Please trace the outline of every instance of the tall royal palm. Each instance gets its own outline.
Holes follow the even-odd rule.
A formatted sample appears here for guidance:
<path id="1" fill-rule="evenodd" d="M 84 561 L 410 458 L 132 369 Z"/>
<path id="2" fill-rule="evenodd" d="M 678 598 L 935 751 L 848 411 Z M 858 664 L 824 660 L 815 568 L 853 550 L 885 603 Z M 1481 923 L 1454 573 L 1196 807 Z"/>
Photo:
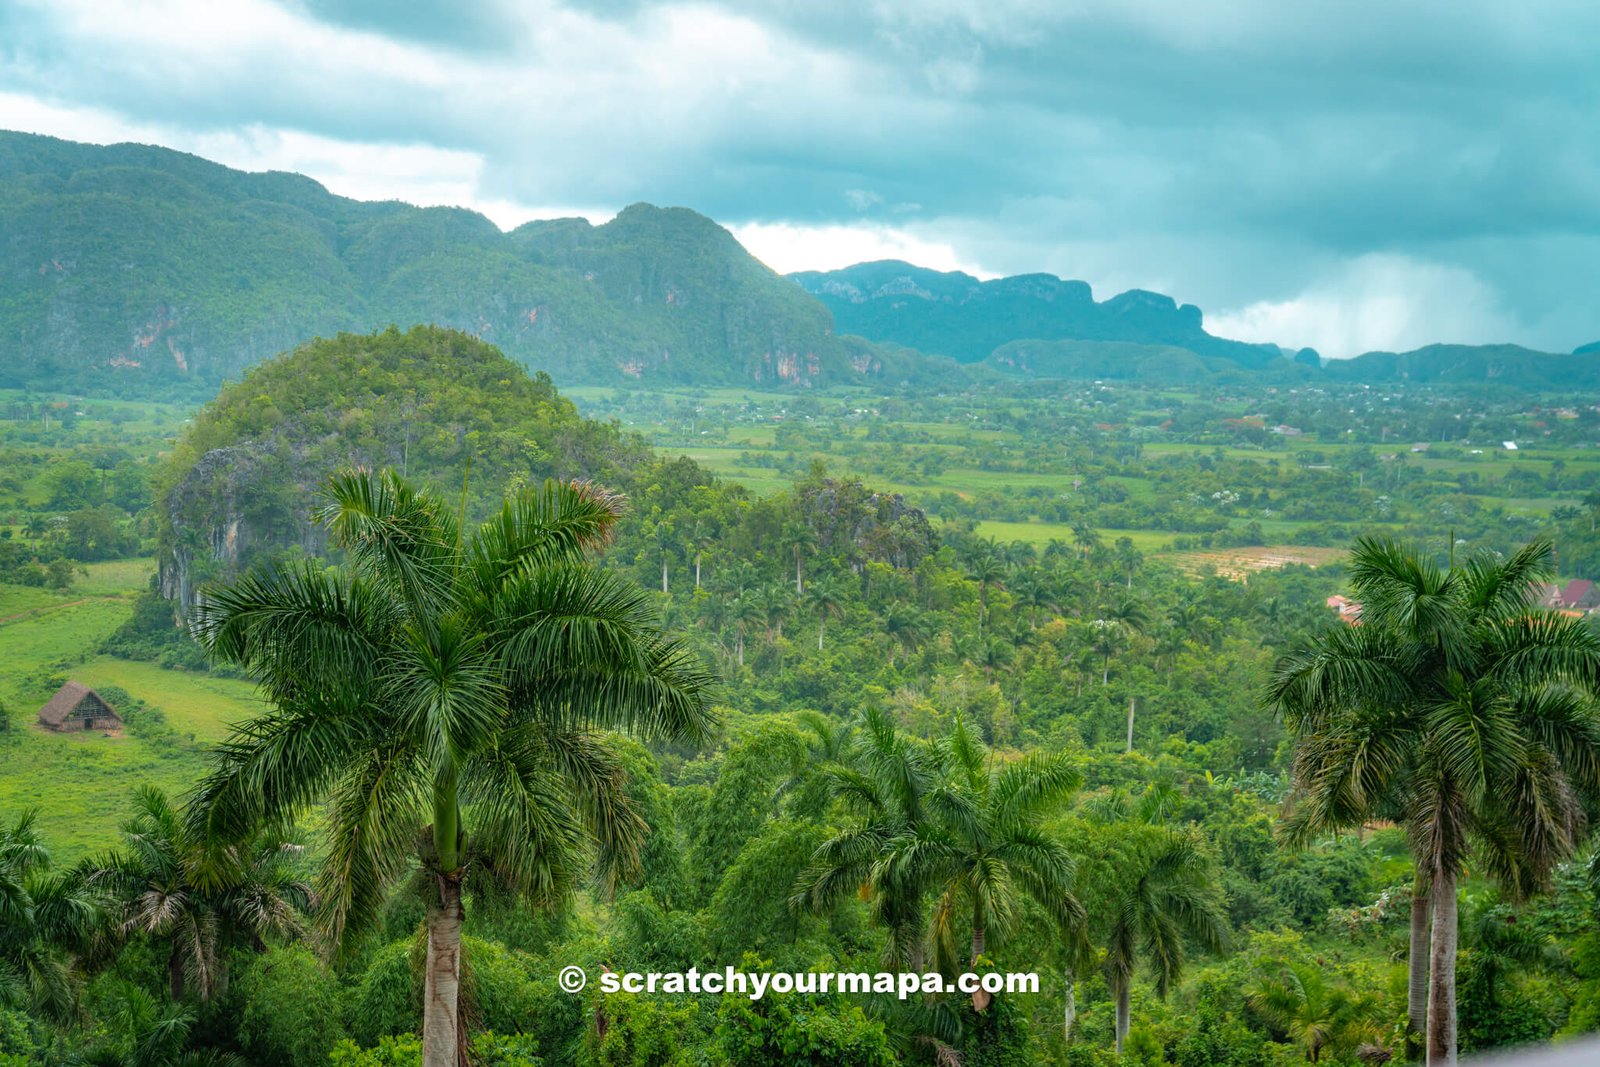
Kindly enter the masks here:
<path id="1" fill-rule="evenodd" d="M 930 886 L 935 894 L 930 930 L 940 967 L 954 971 L 964 948 L 970 966 L 1013 929 L 1020 914 L 1022 896 L 1029 896 L 1044 910 L 1072 949 L 1083 947 L 1085 911 L 1072 890 L 1077 866 L 1064 845 L 1041 826 L 1045 819 L 1063 810 L 1081 784 L 1081 775 L 1066 756 L 1038 754 L 1011 761 L 996 761 L 971 727 L 958 719 L 949 736 L 935 743 L 940 779 L 926 797 L 932 818 L 912 832 L 892 840 L 879 863 L 882 876 Z"/>
<path id="2" fill-rule="evenodd" d="M 235 845 L 259 826 L 280 824 L 323 802 L 326 843 L 318 884 L 318 922 L 334 948 L 368 927 L 407 868 L 420 870 L 427 915 L 423 1048 L 425 1067 L 454 1065 L 464 1044 L 458 1014 L 463 883 L 494 883 L 537 907 L 563 898 L 592 859 L 607 880 L 635 870 L 646 825 L 625 799 L 625 771 L 598 731 L 615 727 L 650 736 L 694 741 L 708 729 L 708 677 L 678 644 L 659 633 L 647 595 L 589 562 L 620 516 L 620 500 L 587 485 L 551 483 L 513 495 L 494 518 L 468 534 L 445 501 L 393 475 L 351 471 L 333 477 L 322 517 L 349 563 L 332 569 L 312 560 L 284 565 L 206 594 L 196 626 L 212 655 L 250 669 L 271 701 L 271 712 L 238 728 L 190 805 L 195 833 L 213 845 Z"/>
<path id="3" fill-rule="evenodd" d="M 1103 965 L 1115 1000 L 1115 1048 L 1120 1056 L 1131 1025 L 1131 992 L 1134 975 L 1141 959 L 1154 976 L 1158 995 L 1164 997 L 1181 977 L 1186 960 L 1185 939 L 1192 939 L 1211 951 L 1220 951 L 1228 937 L 1214 870 L 1192 832 L 1179 833 L 1161 829 L 1142 842 L 1131 831 L 1127 835 L 1130 852 L 1116 870 L 1117 881 L 1110 895 L 1110 915 Z"/>
<path id="4" fill-rule="evenodd" d="M 1429 1064 L 1454 1063 L 1456 1053 L 1457 882 L 1470 851 L 1476 848 L 1485 870 L 1516 896 L 1543 886 L 1555 864 L 1572 851 L 1582 831 L 1582 797 L 1600 794 L 1600 642 L 1587 624 L 1536 606 L 1537 583 L 1550 575 L 1553 548 L 1539 540 L 1503 559 L 1484 556 L 1445 569 L 1389 541 L 1359 540 L 1351 561 L 1352 588 L 1362 605 L 1359 627 L 1338 627 L 1278 663 L 1268 696 L 1297 736 L 1289 829 L 1302 839 L 1322 830 L 1359 824 L 1373 815 L 1391 811 L 1406 829 L 1430 911 L 1426 1045 Z"/>
<path id="5" fill-rule="evenodd" d="M 925 886 L 919 882 L 890 879 L 877 865 L 888 845 L 901 836 L 918 832 L 928 816 L 925 797 L 934 784 L 932 754 L 926 745 L 899 733 L 887 713 L 869 708 L 852 743 L 822 768 L 830 792 L 850 814 L 850 822 L 818 848 L 808 868 L 798 877 L 792 905 L 821 913 L 849 893 L 860 892 L 869 902 L 872 915 L 888 936 L 883 955 L 886 966 L 922 972 L 925 959 Z"/>

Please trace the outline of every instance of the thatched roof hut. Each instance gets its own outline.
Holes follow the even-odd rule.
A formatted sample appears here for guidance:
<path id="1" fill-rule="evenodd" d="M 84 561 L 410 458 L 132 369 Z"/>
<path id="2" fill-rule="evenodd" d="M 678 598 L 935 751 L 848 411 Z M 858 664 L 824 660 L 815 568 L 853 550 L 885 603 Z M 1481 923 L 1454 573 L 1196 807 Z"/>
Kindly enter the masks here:
<path id="1" fill-rule="evenodd" d="M 122 722 L 115 710 L 93 690 L 76 681 L 69 681 L 39 710 L 38 719 L 40 724 L 55 731 L 104 730 L 120 728 Z"/>

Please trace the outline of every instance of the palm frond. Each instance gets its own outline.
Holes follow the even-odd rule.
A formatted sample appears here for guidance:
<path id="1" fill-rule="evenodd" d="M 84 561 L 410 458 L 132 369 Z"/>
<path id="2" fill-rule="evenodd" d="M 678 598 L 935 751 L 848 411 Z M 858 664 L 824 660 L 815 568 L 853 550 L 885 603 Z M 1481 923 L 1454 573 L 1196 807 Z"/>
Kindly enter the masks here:
<path id="1" fill-rule="evenodd" d="M 415 748 L 400 736 L 348 760 L 329 791 L 325 829 L 326 851 L 316 878 L 318 905 L 315 920 L 329 950 L 341 954 L 378 918 L 390 891 L 414 854 L 426 807 L 427 783 Z"/>

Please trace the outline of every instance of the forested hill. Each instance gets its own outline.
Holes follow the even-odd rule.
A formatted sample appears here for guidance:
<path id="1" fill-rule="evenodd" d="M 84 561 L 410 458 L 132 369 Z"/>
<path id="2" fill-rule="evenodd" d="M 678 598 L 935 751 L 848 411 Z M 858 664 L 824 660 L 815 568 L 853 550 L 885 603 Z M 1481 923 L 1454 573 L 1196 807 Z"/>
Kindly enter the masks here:
<path id="1" fill-rule="evenodd" d="M 394 328 L 368 335 L 343 334 L 310 343 L 260 364 L 202 408 L 157 475 L 157 533 L 161 592 L 187 609 L 199 582 L 233 574 L 292 545 L 315 554 L 326 545 L 326 530 L 316 524 L 309 504 L 331 471 L 347 466 L 395 469 L 417 483 L 461 498 L 476 519 L 511 486 L 561 476 L 629 486 L 633 469 L 652 459 L 642 441 L 610 425 L 583 419 L 545 374 L 530 376 L 495 348 L 460 331 L 419 325 L 404 333 Z"/>
<path id="2" fill-rule="evenodd" d="M 300 174 L 239 172 L 183 153 L 140 145 L 94 146 L 0 131 L 0 342 L 8 356 L 0 367 L 0 384 L 170 393 L 191 382 L 194 395 L 208 395 L 221 380 L 311 337 L 426 322 L 459 328 L 492 342 L 517 361 L 567 382 L 618 383 L 629 380 L 803 387 L 873 379 L 893 383 L 940 369 L 915 354 L 836 336 L 827 308 L 749 255 L 725 229 L 691 210 L 635 205 L 598 228 L 578 218 L 530 223 L 508 234 L 474 211 L 347 200 Z"/>
<path id="3" fill-rule="evenodd" d="M 842 332 L 952 357 L 964 364 L 979 363 L 1005 376 L 1037 378 L 1107 378 L 1176 383 L 1263 371 L 1298 378 L 1315 377 L 1322 360 L 1313 349 L 1288 354 L 1277 345 L 1245 343 L 1213 336 L 1204 329 L 1201 309 L 1157 293 L 1134 289 L 1098 303 L 1086 282 L 1064 280 L 1049 274 L 1028 274 L 983 281 L 965 273 L 936 271 L 893 260 L 857 264 L 837 271 L 796 273 L 790 276 L 829 308 Z M 1399 380 L 1456 384 L 1493 383 L 1539 389 L 1573 384 L 1600 385 L 1600 343 L 1578 347 L 1572 354 L 1543 352 L 1509 344 L 1434 344 L 1403 353 L 1369 352 L 1352 359 L 1328 360 L 1322 371 L 1338 380 L 1376 383 Z"/>
<path id="4" fill-rule="evenodd" d="M 983 281 L 961 272 L 940 272 L 893 260 L 859 264 L 837 271 L 798 273 L 790 276 L 831 310 L 842 331 L 954 357 L 964 363 L 980 362 L 1009 342 L 1024 340 L 1116 342 L 1184 349 L 1197 355 L 1222 358 L 1247 367 L 1261 367 L 1283 356 L 1276 345 L 1248 344 L 1212 336 L 1203 329 L 1201 309 L 1157 293 L 1134 289 L 1097 303 L 1087 282 L 1063 280 L 1048 274 L 1030 274 Z"/>

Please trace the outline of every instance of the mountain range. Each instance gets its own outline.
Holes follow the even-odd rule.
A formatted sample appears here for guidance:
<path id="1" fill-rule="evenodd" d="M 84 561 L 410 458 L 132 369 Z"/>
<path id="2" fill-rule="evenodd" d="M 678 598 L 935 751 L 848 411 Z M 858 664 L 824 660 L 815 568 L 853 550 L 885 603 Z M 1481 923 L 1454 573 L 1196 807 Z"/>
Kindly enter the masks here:
<path id="1" fill-rule="evenodd" d="M 316 336 L 424 322 L 463 329 L 565 384 L 653 383 L 801 388 L 856 383 L 958 383 L 995 377 L 1106 377 L 1183 381 L 1256 374 L 1372 381 L 1496 381 L 1536 386 L 1600 384 L 1600 354 L 1593 345 L 1562 356 L 1512 346 L 1433 345 L 1407 353 L 1374 353 L 1324 365 L 1315 352 L 1228 340 L 1206 332 L 1200 308 L 1139 289 L 1096 302 L 1088 284 L 1036 273 L 987 281 L 891 260 L 781 277 L 749 254 L 724 227 L 690 210 L 635 204 L 599 227 L 577 218 L 530 222 L 506 233 L 472 210 L 349 200 L 298 174 L 243 172 L 169 149 L 131 144 L 92 146 L 29 134 L 0 134 L 0 385 L 114 391 L 128 396 L 209 391 L 264 359 Z"/>

